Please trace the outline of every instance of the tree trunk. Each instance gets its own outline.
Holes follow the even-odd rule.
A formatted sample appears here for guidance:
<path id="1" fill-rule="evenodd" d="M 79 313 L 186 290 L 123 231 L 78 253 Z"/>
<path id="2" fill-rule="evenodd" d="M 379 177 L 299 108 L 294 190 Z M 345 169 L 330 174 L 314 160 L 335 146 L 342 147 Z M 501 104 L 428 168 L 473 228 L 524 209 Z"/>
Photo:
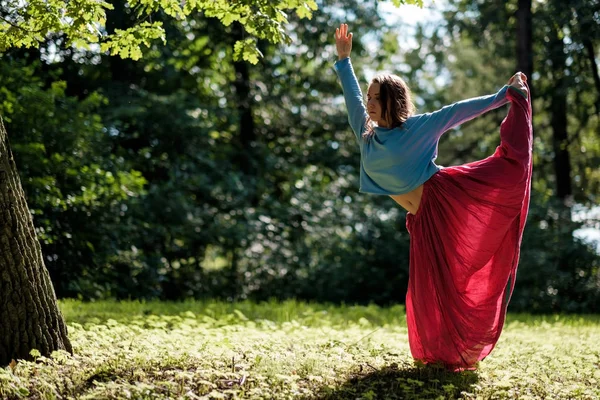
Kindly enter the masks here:
<path id="1" fill-rule="evenodd" d="M 235 88 L 238 112 L 240 120 L 239 131 L 239 138 L 242 147 L 239 162 L 244 170 L 248 175 L 256 175 L 256 168 L 254 164 L 254 151 L 252 145 L 256 140 L 256 132 L 252 110 L 252 105 L 253 101 L 250 90 L 250 72 L 247 61 L 235 61 L 233 64 L 235 72 L 235 80 L 233 84 Z M 233 37 L 234 41 L 243 40 L 243 27 L 237 22 L 233 27 Z"/>
<path id="2" fill-rule="evenodd" d="M 116 29 L 125 30 L 132 26 L 129 15 L 125 10 L 125 2 L 122 0 L 114 0 L 110 2 L 114 8 L 106 11 L 106 30 L 108 34 L 114 34 Z M 112 56 L 104 58 L 103 62 L 108 61 L 110 72 L 110 79 L 114 82 L 127 86 L 131 80 L 132 70 L 132 62 L 128 59 L 124 59 L 119 56 Z"/>
<path id="3" fill-rule="evenodd" d="M 568 201 L 572 193 L 570 157 L 567 145 L 568 145 L 567 117 L 566 112 L 567 105 L 566 94 L 566 89 L 563 84 L 564 78 L 561 78 L 556 81 L 557 86 L 552 96 L 551 108 L 552 112 L 551 122 L 553 131 L 554 165 L 556 180 L 556 194 L 558 198 L 564 201 Z"/>
<path id="4" fill-rule="evenodd" d="M 247 61 L 234 61 L 233 65 L 235 73 L 234 87 L 239 118 L 239 137 L 240 149 L 234 160 L 243 170 L 247 184 L 248 198 L 244 203 L 254 207 L 258 206 L 260 185 L 258 175 L 257 152 L 255 146 L 257 138 L 252 106 L 253 100 L 251 93 L 250 71 Z M 240 298 L 241 276 L 239 269 L 238 255 L 240 244 L 238 240 L 232 240 L 232 244 L 229 248 L 231 253 L 230 262 L 230 274 L 229 279 L 231 298 L 233 300 Z M 232 28 L 232 38 L 234 42 L 244 38 L 243 28 L 240 23 L 235 23 Z"/>
<path id="5" fill-rule="evenodd" d="M 533 97 L 532 83 L 533 65 L 532 31 L 532 0 L 518 0 L 517 21 L 517 70 L 522 72 L 528 77 L 528 83 L 532 97 Z"/>
<path id="6" fill-rule="evenodd" d="M 567 206 L 571 199 L 572 190 L 570 156 L 568 149 L 567 106 L 567 85 L 565 76 L 566 60 L 566 56 L 564 50 L 564 44 L 555 27 L 551 31 L 550 57 L 552 64 L 552 72 L 554 87 L 552 91 L 550 108 L 552 113 L 551 122 L 553 133 L 554 164 L 556 180 L 556 194 Z"/>
<path id="7" fill-rule="evenodd" d="M 583 39 L 583 44 L 587 51 L 588 60 L 590 61 L 591 71 L 596 89 L 596 98 L 595 105 L 597 114 L 600 115 L 600 76 L 598 66 L 595 55 L 594 47 L 592 42 L 589 38 Z"/>
<path id="8" fill-rule="evenodd" d="M 12 154 L 10 150 L 7 133 L 0 118 L 0 367 L 8 364 L 14 359 L 30 359 L 30 351 L 36 349 L 44 356 L 50 355 L 52 351 L 61 349 L 72 353 L 72 348 L 67 335 L 67 329 L 58 307 L 54 290 L 48 272 L 45 267 L 40 246 L 35 232 L 32 218 L 28 208 Z"/>
<path id="9" fill-rule="evenodd" d="M 587 2 L 584 0 L 579 4 L 573 5 L 571 6 L 576 16 L 577 27 L 571 27 L 572 31 L 578 31 L 582 44 L 586 51 L 587 58 L 589 62 L 596 92 L 596 98 L 595 103 L 596 113 L 600 116 L 600 75 L 598 65 L 596 58 L 593 40 L 597 36 L 598 30 L 598 25 L 594 18 L 594 14 L 597 14 L 600 9 L 600 4 L 592 5 L 592 2 Z"/>

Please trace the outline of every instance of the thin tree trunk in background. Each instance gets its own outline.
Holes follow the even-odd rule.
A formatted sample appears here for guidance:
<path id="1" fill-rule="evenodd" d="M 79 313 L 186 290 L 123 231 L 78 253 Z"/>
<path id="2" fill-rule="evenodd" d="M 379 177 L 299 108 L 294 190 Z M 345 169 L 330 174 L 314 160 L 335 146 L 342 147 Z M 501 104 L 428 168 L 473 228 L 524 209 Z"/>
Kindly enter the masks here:
<path id="1" fill-rule="evenodd" d="M 518 0 L 517 21 L 517 70 L 522 72 L 528 77 L 528 84 L 533 98 L 533 84 L 532 80 L 533 70 L 533 57 L 532 34 L 532 0 Z"/>
<path id="2" fill-rule="evenodd" d="M 552 91 L 550 108 L 552 113 L 551 122 L 553 134 L 554 163 L 556 182 L 556 196 L 566 204 L 570 201 L 572 190 L 570 157 L 568 149 L 567 106 L 567 93 L 568 89 L 565 77 L 566 59 L 566 55 L 564 51 L 564 44 L 556 29 L 552 29 L 550 36 L 552 72 L 554 79 L 554 87 Z"/>
<path id="3" fill-rule="evenodd" d="M 245 150 L 250 150 L 252 142 L 256 140 L 255 126 L 252 114 L 252 109 L 251 105 L 252 101 L 250 94 L 250 85 L 249 68 L 247 62 L 234 62 L 234 67 L 236 74 L 236 79 L 234 83 L 238 100 L 237 107 L 240 119 L 240 126 L 239 132 L 242 145 Z"/>
<path id="4" fill-rule="evenodd" d="M 67 335 L 67 329 L 58 306 L 53 286 L 43 260 L 41 249 L 34 227 L 10 148 L 6 131 L 0 118 L 0 367 L 8 364 L 14 359 L 30 359 L 30 350 L 37 349 L 43 356 L 48 356 L 55 350 L 73 351 Z"/>
<path id="5" fill-rule="evenodd" d="M 558 208 L 559 217 L 557 222 L 559 226 L 572 227 L 572 196 L 571 163 L 568 145 L 568 133 L 567 104 L 568 86 L 566 72 L 566 57 L 564 43 L 560 33 L 563 28 L 557 21 L 549 30 L 549 41 L 548 45 L 552 82 L 552 86 L 550 90 L 550 106 L 554 156 L 554 166 L 556 182 L 556 196 L 560 201 Z M 568 253 L 563 247 L 559 252 L 557 269 L 565 276 L 569 276 L 571 269 Z M 572 237 L 572 232 L 567 232 L 565 236 Z"/>
<path id="6" fill-rule="evenodd" d="M 572 6 L 573 15 L 576 15 L 576 26 L 570 26 L 571 30 L 578 33 L 586 53 L 587 59 L 589 61 L 596 94 L 594 103 L 597 115 L 600 115 L 600 75 L 596 58 L 593 40 L 596 36 L 598 24 L 594 17 L 600 10 L 600 4 L 592 2 L 588 0 L 582 0 Z"/>
<path id="7" fill-rule="evenodd" d="M 551 104 L 552 116 L 551 121 L 553 132 L 554 163 L 556 178 L 556 193 L 558 198 L 564 201 L 568 200 L 572 193 L 570 157 L 567 145 L 568 144 L 567 115 L 566 111 L 567 107 L 566 90 L 564 86 L 564 78 L 561 78 L 556 81 L 557 86 L 553 95 Z"/>
<path id="8" fill-rule="evenodd" d="M 127 24 L 128 18 L 127 14 L 124 11 L 125 4 L 123 0 L 113 0 L 111 3 L 115 9 L 107 10 L 106 29 L 108 34 L 114 34 L 117 29 L 125 30 L 131 26 Z M 119 82 L 128 82 L 130 79 L 130 69 L 131 61 L 124 59 L 119 56 L 111 56 L 106 59 L 109 63 L 110 72 L 111 72 L 110 78 L 114 81 Z"/>
<path id="9" fill-rule="evenodd" d="M 234 85 L 239 119 L 239 137 L 240 149 L 235 159 L 245 175 L 248 204 L 254 208 L 259 204 L 258 176 L 258 163 L 255 146 L 257 138 L 252 106 L 254 101 L 251 92 L 250 70 L 248 62 L 243 61 L 234 61 L 233 65 L 235 73 Z M 238 253 L 240 249 L 239 241 L 232 240 L 232 246 L 227 250 L 231 252 L 229 282 L 231 299 L 239 299 L 243 277 L 239 270 L 239 260 Z M 244 38 L 243 28 L 240 23 L 235 23 L 232 28 L 232 38 L 234 42 Z"/>
<path id="10" fill-rule="evenodd" d="M 592 41 L 588 38 L 583 40 L 583 44 L 586 49 L 589 61 L 591 66 L 593 78 L 596 90 L 596 98 L 595 103 L 596 109 L 596 113 L 600 116 L 600 76 L 598 66 L 595 55 L 594 47 Z"/>
<path id="11" fill-rule="evenodd" d="M 235 88 L 239 121 L 239 139 L 242 147 L 239 156 L 238 161 L 245 172 L 249 175 L 256 175 L 256 169 L 253 158 L 254 153 L 252 143 L 256 141 L 256 129 L 253 117 L 252 108 L 253 101 L 250 90 L 250 73 L 248 63 L 244 61 L 233 62 L 235 73 L 235 80 L 233 84 Z M 234 41 L 243 40 L 243 28 L 238 22 L 232 28 Z"/>

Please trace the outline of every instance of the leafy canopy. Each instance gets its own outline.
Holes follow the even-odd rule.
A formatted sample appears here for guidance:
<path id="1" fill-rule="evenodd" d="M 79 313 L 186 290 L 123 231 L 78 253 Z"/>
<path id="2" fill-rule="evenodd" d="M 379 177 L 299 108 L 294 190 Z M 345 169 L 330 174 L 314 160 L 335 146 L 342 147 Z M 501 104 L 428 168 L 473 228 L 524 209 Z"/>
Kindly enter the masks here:
<path id="1" fill-rule="evenodd" d="M 106 32 L 106 11 L 115 8 L 109 2 L 98 0 L 34 0 L 30 1 L 16 0 L 0 0 L 0 52 L 13 47 L 37 47 L 51 33 L 61 33 L 65 35 L 69 45 L 89 49 L 91 44 L 99 44 L 102 51 L 125 58 L 139 59 L 142 55 L 142 45 L 148 47 L 153 40 L 159 39 L 166 43 L 165 31 L 161 22 L 146 18 L 159 12 L 180 20 L 188 18 L 195 12 L 202 12 L 208 17 L 218 18 L 223 25 L 228 26 L 235 22 L 240 22 L 248 36 L 234 44 L 234 55 L 237 60 L 243 59 L 256 65 L 261 54 L 256 45 L 257 39 L 265 39 L 276 44 L 290 44 L 292 40 L 285 30 L 288 19 L 286 12 L 294 12 L 301 18 L 311 18 L 313 11 L 317 10 L 316 0 L 127 0 L 126 7 L 135 11 L 139 19 L 139 23 L 129 29 L 123 30 L 116 29 L 111 35 Z M 404 4 L 416 4 L 422 7 L 422 0 L 391 0 L 397 6 Z"/>

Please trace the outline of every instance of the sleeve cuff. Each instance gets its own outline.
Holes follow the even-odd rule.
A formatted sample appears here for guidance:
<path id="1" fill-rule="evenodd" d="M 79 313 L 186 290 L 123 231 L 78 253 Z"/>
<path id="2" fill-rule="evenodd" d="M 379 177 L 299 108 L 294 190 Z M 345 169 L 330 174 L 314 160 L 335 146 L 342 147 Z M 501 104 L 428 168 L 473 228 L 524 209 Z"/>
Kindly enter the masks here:
<path id="1" fill-rule="evenodd" d="M 346 66 L 350 65 L 350 57 L 346 57 L 345 59 L 339 60 L 335 62 L 334 67 L 338 71 Z"/>
<path id="2" fill-rule="evenodd" d="M 527 94 L 521 90 L 515 87 L 507 85 L 509 89 L 510 89 L 514 92 L 518 93 L 524 97 L 527 101 L 528 98 Z"/>

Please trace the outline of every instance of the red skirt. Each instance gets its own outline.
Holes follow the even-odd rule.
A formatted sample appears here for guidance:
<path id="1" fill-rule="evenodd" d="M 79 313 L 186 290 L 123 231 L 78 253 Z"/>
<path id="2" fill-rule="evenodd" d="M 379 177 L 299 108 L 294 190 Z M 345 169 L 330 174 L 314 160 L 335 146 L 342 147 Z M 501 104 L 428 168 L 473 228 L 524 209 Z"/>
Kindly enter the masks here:
<path id="1" fill-rule="evenodd" d="M 530 101 L 509 88 L 510 109 L 500 128 L 501 143 L 493 155 L 483 160 L 440 170 L 425 183 L 419 209 L 416 215 L 408 214 L 406 224 L 410 234 L 410 251 L 409 284 L 406 303 L 409 342 L 413 357 L 425 363 L 441 363 L 452 369 L 470 368 L 489 354 L 499 338 L 504 323 L 507 306 L 514 288 L 522 236 L 529 206 L 532 166 L 532 130 Z"/>

